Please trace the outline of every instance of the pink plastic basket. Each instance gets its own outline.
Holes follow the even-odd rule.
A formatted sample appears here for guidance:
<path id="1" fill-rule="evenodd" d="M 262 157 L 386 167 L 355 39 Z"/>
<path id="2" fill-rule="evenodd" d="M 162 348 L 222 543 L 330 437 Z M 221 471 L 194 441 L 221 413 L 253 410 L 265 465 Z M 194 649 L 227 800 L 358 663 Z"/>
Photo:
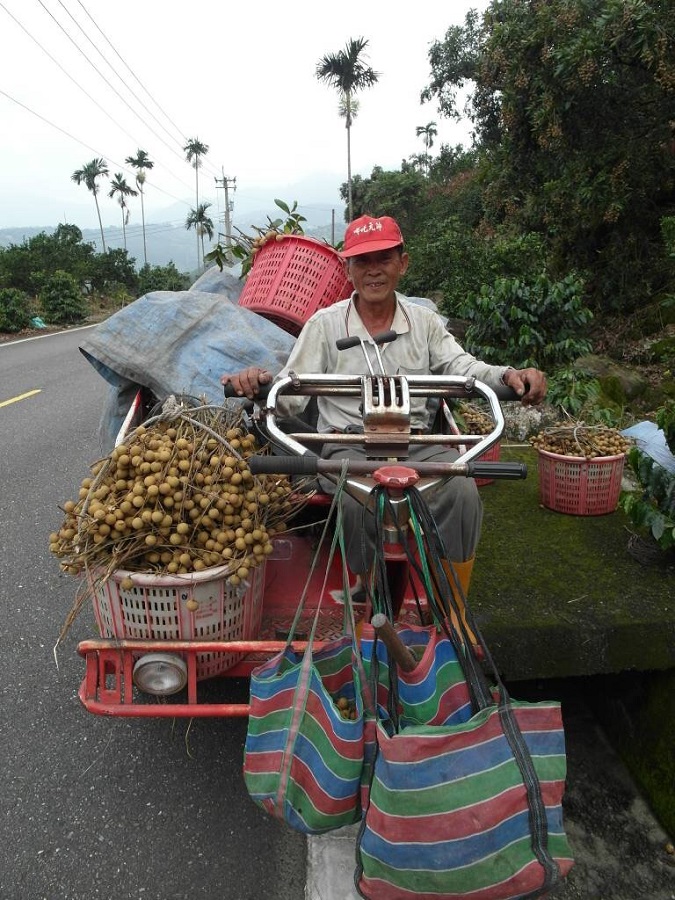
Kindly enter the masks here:
<path id="1" fill-rule="evenodd" d="M 318 310 L 350 296 L 352 287 L 345 273 L 343 264 L 335 249 L 317 240 L 301 236 L 289 235 L 278 241 L 271 240 L 262 246 L 248 275 L 239 300 L 239 305 L 246 307 L 270 320 L 292 334 L 297 335 L 308 318 Z"/>
<path id="2" fill-rule="evenodd" d="M 538 450 L 538 467 L 540 500 L 543 506 L 562 513 L 584 516 L 603 515 L 614 511 L 618 503 L 625 460 L 624 454 L 612 456 L 587 459 L 580 457 L 558 455 L 544 450 Z"/>
<path id="3" fill-rule="evenodd" d="M 226 582 L 226 567 L 217 567 L 186 575 L 156 575 L 118 570 L 105 580 L 97 578 L 98 573 L 88 572 L 89 585 L 92 591 L 94 612 L 101 637 L 154 640 L 252 640 L 258 637 L 262 618 L 265 563 L 252 570 L 249 586 L 233 587 Z M 197 679 L 204 679 L 221 674 L 236 664 L 245 655 L 240 653 L 199 653 L 197 657 Z M 133 588 L 122 587 L 121 582 L 128 576 L 133 580 Z M 198 602 L 197 610 L 189 610 L 187 604 L 190 600 Z"/>
<path id="4" fill-rule="evenodd" d="M 489 450 L 477 457 L 476 461 L 495 462 L 499 461 L 500 458 L 501 446 L 499 442 L 492 446 Z M 475 480 L 476 486 L 482 486 L 490 484 L 494 482 L 494 479 L 490 478 L 476 478 Z"/>

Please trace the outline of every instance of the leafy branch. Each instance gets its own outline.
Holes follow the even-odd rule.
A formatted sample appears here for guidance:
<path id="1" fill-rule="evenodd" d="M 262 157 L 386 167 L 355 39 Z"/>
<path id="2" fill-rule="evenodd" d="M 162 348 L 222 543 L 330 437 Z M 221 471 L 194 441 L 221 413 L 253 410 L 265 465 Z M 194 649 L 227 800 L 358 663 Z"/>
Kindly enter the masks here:
<path id="1" fill-rule="evenodd" d="M 662 550 L 668 551 L 675 547 L 675 474 L 671 473 L 637 448 L 632 448 L 628 454 L 628 462 L 640 485 L 641 491 L 621 492 L 620 505 L 636 528 L 646 530 L 653 538 Z"/>
<path id="2" fill-rule="evenodd" d="M 235 226 L 236 234 L 228 236 L 233 243 L 229 247 L 219 242 L 205 257 L 205 261 L 216 263 L 221 271 L 228 260 L 228 254 L 242 262 L 241 278 L 245 277 L 249 272 L 258 252 L 268 242 L 274 240 L 280 240 L 289 235 L 304 235 L 303 223 L 307 219 L 298 212 L 298 204 L 296 200 L 291 207 L 281 199 L 275 199 L 275 204 L 286 216 L 285 221 L 282 217 L 273 219 L 268 215 L 266 225 L 260 226 L 252 226 L 254 234 L 250 236 Z"/>

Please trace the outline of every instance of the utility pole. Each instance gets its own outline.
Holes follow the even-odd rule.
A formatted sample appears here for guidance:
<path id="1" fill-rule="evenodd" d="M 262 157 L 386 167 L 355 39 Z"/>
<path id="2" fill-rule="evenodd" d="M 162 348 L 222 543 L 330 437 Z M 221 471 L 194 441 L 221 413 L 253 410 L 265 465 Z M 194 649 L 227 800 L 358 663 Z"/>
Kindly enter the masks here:
<path id="1" fill-rule="evenodd" d="M 224 175 L 224 169 L 223 174 L 221 179 L 215 178 L 216 186 L 224 189 L 224 239 L 226 251 L 225 256 L 226 260 L 230 265 L 233 261 L 230 251 L 232 245 L 231 240 L 231 213 L 235 204 L 229 198 L 229 188 L 236 192 L 236 177 L 230 178 Z"/>

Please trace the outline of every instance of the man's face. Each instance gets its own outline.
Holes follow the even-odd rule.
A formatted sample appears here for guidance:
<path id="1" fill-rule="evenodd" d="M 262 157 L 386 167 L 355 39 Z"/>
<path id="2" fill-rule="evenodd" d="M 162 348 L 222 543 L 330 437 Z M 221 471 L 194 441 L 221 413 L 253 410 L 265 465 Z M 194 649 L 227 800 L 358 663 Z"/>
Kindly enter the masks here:
<path id="1" fill-rule="evenodd" d="M 400 249 L 395 247 L 390 249 L 365 254 L 349 258 L 347 262 L 347 274 L 362 301 L 368 303 L 382 302 L 388 299 L 392 299 L 399 281 L 407 269 L 408 265 L 408 253 L 400 253 Z"/>

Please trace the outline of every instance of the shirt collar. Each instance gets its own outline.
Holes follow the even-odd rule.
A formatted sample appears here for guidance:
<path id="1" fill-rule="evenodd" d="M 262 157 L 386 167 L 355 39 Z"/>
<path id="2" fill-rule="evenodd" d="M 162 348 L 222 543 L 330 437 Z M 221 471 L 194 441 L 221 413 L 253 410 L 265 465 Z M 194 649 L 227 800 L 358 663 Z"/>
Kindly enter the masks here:
<path id="1" fill-rule="evenodd" d="M 345 332 L 347 336 L 357 336 L 366 340 L 370 340 L 371 336 L 364 325 L 354 303 L 356 292 L 354 292 L 351 297 L 345 312 Z M 396 308 L 392 322 L 391 328 L 398 334 L 406 333 L 410 331 L 410 320 L 401 301 L 403 296 L 396 292 Z"/>

